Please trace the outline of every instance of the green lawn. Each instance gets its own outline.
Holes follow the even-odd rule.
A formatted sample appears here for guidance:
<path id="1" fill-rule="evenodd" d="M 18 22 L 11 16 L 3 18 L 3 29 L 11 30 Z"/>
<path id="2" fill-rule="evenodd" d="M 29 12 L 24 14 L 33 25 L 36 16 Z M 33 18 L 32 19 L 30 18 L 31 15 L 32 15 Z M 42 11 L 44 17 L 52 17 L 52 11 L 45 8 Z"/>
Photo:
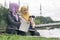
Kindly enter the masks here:
<path id="1" fill-rule="evenodd" d="M 56 38 L 49 38 L 37 37 L 30 37 L 32 36 L 28 37 L 30 36 L 26 36 L 14 35 L 4 34 L 0 34 L 0 40 L 60 40 Z"/>

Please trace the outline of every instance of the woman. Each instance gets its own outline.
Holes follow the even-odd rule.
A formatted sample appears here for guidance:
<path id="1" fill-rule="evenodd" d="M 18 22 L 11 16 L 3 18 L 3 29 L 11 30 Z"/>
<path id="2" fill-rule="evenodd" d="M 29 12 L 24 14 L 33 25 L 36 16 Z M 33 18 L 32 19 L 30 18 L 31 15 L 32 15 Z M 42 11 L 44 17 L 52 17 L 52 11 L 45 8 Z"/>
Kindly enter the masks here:
<path id="1" fill-rule="evenodd" d="M 14 34 L 17 33 L 21 23 L 20 20 L 20 19 L 17 13 L 19 8 L 18 4 L 14 3 L 10 3 L 9 6 L 9 12 L 7 16 L 7 23 L 8 25 L 6 29 L 6 32 L 10 34 Z"/>
<path id="2" fill-rule="evenodd" d="M 20 12 L 21 12 L 20 15 L 21 20 L 22 19 L 21 23 L 22 21 L 19 31 L 20 29 L 20 34 L 22 35 L 26 35 L 26 32 L 24 27 L 21 26 L 27 26 L 25 24 L 29 25 L 27 24 L 31 23 L 29 21 L 29 15 L 28 10 L 26 6 L 22 6 Z M 21 29 L 22 28 L 24 29 Z"/>
<path id="3" fill-rule="evenodd" d="M 28 10 L 29 9 L 25 6 L 22 6 L 21 9 L 21 17 L 25 19 L 26 22 L 31 24 L 30 27 L 31 29 L 31 26 L 33 30 L 35 28 L 35 24 L 31 21 L 33 21 L 31 18 L 33 17 L 30 17 Z M 29 30 L 30 33 L 32 33 L 33 32 Z M 31 35 L 32 35 L 33 34 L 31 34 Z"/>

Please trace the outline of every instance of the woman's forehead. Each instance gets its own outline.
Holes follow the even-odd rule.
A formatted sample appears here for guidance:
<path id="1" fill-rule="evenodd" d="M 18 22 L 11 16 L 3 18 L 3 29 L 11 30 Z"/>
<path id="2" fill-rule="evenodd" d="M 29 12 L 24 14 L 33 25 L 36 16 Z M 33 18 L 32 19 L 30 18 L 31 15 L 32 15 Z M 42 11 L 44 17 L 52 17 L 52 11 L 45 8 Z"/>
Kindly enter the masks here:
<path id="1" fill-rule="evenodd" d="M 21 9 L 26 10 L 28 8 L 26 6 L 22 6 Z"/>

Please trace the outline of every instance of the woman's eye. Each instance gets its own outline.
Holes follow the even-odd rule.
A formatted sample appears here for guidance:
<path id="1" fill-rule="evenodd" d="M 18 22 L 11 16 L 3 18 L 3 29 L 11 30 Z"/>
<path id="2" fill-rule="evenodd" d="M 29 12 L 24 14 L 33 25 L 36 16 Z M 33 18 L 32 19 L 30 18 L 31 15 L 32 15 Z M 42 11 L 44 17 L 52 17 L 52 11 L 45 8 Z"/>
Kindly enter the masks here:
<path id="1" fill-rule="evenodd" d="M 26 11 L 28 10 L 23 10 Z"/>
<path id="2" fill-rule="evenodd" d="M 24 11 L 26 11 L 25 9 Z"/>

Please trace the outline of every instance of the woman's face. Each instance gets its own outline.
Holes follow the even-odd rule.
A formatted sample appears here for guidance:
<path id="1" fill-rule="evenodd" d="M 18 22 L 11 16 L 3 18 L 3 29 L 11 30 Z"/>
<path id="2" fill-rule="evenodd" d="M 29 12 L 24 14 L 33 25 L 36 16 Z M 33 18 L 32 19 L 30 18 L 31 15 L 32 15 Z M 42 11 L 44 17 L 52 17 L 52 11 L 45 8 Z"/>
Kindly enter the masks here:
<path id="1" fill-rule="evenodd" d="M 28 10 L 27 8 L 22 8 L 21 12 L 25 14 L 29 11 Z"/>
<path id="2" fill-rule="evenodd" d="M 16 14 L 18 12 L 18 8 L 16 8 L 15 12 L 16 10 Z"/>

